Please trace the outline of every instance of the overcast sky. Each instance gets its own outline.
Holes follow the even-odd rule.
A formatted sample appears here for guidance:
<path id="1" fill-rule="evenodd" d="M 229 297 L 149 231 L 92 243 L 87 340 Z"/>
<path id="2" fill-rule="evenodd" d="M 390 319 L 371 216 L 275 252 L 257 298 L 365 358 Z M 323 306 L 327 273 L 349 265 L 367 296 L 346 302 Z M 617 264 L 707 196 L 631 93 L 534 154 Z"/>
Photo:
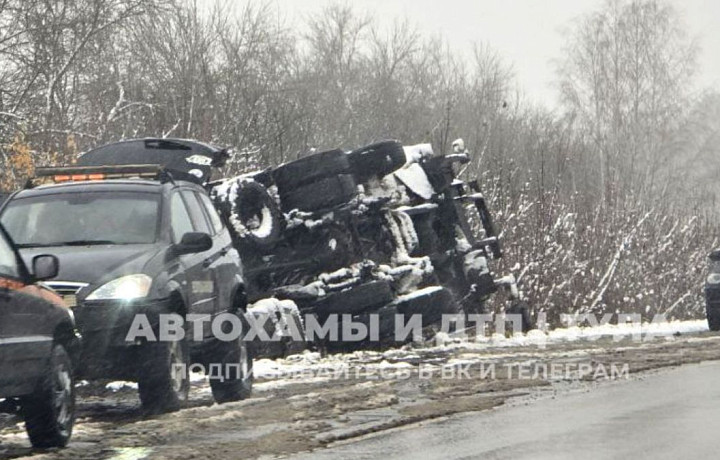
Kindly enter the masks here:
<path id="1" fill-rule="evenodd" d="M 561 56 L 564 39 L 562 31 L 573 19 L 602 5 L 604 0 L 354 0 L 350 3 L 359 11 L 368 11 L 379 20 L 389 23 L 396 17 L 406 16 L 421 29 L 430 34 L 442 33 L 452 47 L 462 52 L 470 50 L 473 42 L 483 42 L 492 46 L 513 66 L 519 85 L 527 98 L 553 106 L 556 98 L 551 83 L 554 78 L 552 61 Z M 683 17 L 690 35 L 698 38 L 701 49 L 699 58 L 700 70 L 698 81 L 700 87 L 710 87 L 720 91 L 720 0 L 671 0 Z M 317 11 L 335 0 L 270 0 L 289 21 L 302 18 L 308 14 Z"/>

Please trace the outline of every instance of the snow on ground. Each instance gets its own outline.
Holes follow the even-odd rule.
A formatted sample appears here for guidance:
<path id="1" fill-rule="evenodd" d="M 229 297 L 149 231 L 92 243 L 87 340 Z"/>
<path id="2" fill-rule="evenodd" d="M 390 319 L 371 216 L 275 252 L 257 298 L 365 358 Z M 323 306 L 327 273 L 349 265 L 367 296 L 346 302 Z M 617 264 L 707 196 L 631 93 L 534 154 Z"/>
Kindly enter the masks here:
<path id="1" fill-rule="evenodd" d="M 648 343 L 674 340 L 675 336 L 708 331 L 706 320 L 695 320 L 633 324 L 609 324 L 590 327 L 577 327 L 557 328 L 548 332 L 533 330 L 525 334 L 516 334 L 510 337 L 500 334 L 478 338 L 454 337 L 446 333 L 438 333 L 434 341 L 425 345 L 415 344 L 382 352 L 372 351 L 358 351 L 342 354 L 334 354 L 323 357 L 320 353 L 308 351 L 279 360 L 259 359 L 254 362 L 255 377 L 260 381 L 255 384 L 256 391 L 267 391 L 292 384 L 329 381 L 343 375 L 380 375 L 386 379 L 414 368 L 416 363 L 423 362 L 423 356 L 434 356 L 447 354 L 453 351 L 486 351 L 496 349 L 510 349 L 517 347 L 535 346 L 541 348 L 548 345 L 575 342 L 590 342 L 603 338 L 611 338 L 615 340 L 631 339 Z M 489 358 L 483 355 L 475 357 L 465 353 L 462 360 L 452 360 L 445 362 L 428 362 L 422 364 L 433 367 L 475 362 Z M 106 388 L 116 392 L 124 388 L 137 389 L 137 384 L 130 382 L 110 382 Z M 191 374 L 191 381 L 198 382 L 205 380 L 202 374 Z"/>
<path id="2" fill-rule="evenodd" d="M 707 320 L 695 320 L 693 321 L 672 321 L 645 323 L 608 324 L 588 327 L 575 326 L 563 328 L 558 328 L 545 332 L 538 330 L 532 330 L 525 334 L 518 333 L 508 337 L 501 334 L 494 334 L 489 337 L 478 337 L 473 341 L 469 341 L 464 337 L 459 337 L 441 333 L 436 338 L 436 346 L 446 346 L 453 345 L 460 348 L 484 349 L 490 347 L 496 347 L 500 348 L 521 346 L 544 345 L 580 341 L 591 341 L 603 338 L 612 338 L 617 340 L 628 339 L 634 339 L 643 341 L 662 340 L 672 340 L 676 334 L 685 334 L 709 331 Z"/>
<path id="3" fill-rule="evenodd" d="M 402 372 L 414 366 L 409 363 L 422 361 L 421 355 L 439 355 L 456 350 L 479 351 L 529 346 L 541 346 L 571 342 L 592 341 L 602 338 L 611 338 L 619 340 L 635 338 L 646 342 L 673 340 L 676 334 L 685 334 L 708 331 L 707 321 L 701 320 L 695 321 L 679 321 L 638 325 L 629 324 L 582 327 L 557 328 L 547 333 L 535 329 L 525 334 L 516 334 L 510 337 L 499 334 L 470 340 L 466 338 L 452 337 L 445 333 L 439 333 L 434 342 L 420 348 L 408 346 L 398 349 L 391 349 L 383 352 L 361 351 L 345 354 L 337 354 L 323 357 L 318 353 L 309 351 L 280 360 L 259 360 L 255 362 L 255 378 L 271 380 L 258 385 L 259 390 L 274 388 L 292 383 L 330 380 L 334 374 L 341 373 L 347 369 L 360 367 L 362 371 L 369 374 L 381 372 L 384 377 L 392 376 L 393 371 Z"/>
<path id="4" fill-rule="evenodd" d="M 125 389 L 138 390 L 138 384 L 134 382 L 122 381 L 114 381 L 107 384 L 105 388 L 114 392 L 116 392 Z"/>

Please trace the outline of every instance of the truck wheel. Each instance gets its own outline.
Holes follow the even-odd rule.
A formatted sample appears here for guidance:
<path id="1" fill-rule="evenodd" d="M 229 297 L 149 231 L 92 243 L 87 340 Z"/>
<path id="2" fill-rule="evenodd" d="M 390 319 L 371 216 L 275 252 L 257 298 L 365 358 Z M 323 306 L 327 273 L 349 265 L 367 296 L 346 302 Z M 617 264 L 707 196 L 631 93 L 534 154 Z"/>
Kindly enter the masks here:
<path id="1" fill-rule="evenodd" d="M 395 335 L 395 323 L 396 317 L 400 313 L 395 305 L 388 305 L 383 307 L 352 316 L 351 323 L 358 324 L 364 324 L 367 328 L 368 332 L 368 336 L 359 341 L 348 341 L 349 338 L 343 337 L 342 317 L 338 323 L 339 330 L 338 341 L 328 341 L 324 344 L 330 352 L 348 352 L 367 348 L 368 345 L 379 346 L 384 346 L 396 344 Z M 374 330 L 372 324 L 376 322 L 370 318 L 377 315 L 377 330 Z M 372 336 L 373 332 L 377 334 L 377 338 Z"/>
<path id="2" fill-rule="evenodd" d="M 397 141 L 392 140 L 375 143 L 350 152 L 348 156 L 351 168 L 356 177 L 359 182 L 363 182 L 372 176 L 376 176 L 381 178 L 397 170 L 405 164 L 407 160 L 402 144 Z"/>
<path id="3" fill-rule="evenodd" d="M 54 345 L 47 370 L 35 392 L 31 395 L 21 399 L 21 406 L 25 421 L 26 429 L 32 445 L 37 448 L 65 447 L 69 441 L 71 436 L 75 417 L 75 396 L 72 363 L 68 354 L 62 345 Z"/>
<path id="4" fill-rule="evenodd" d="M 288 194 L 302 186 L 308 184 L 315 182 L 320 179 L 330 177 L 348 172 L 350 167 L 348 160 L 348 155 L 342 150 L 337 149 L 313 154 L 307 157 L 296 160 L 280 166 L 275 169 L 272 174 L 279 191 L 282 194 Z"/>
<path id="5" fill-rule="evenodd" d="M 210 383 L 213 396 L 215 400 L 218 404 L 242 400 L 247 398 L 251 395 L 254 378 L 253 369 L 253 358 L 250 349 L 245 341 L 240 338 L 231 342 L 219 342 L 217 360 L 222 363 L 223 374 L 222 379 L 214 378 L 210 378 Z"/>
<path id="6" fill-rule="evenodd" d="M 354 314 L 359 313 L 370 308 L 384 305 L 390 302 L 393 296 L 389 281 L 380 280 L 353 287 L 347 290 L 329 294 L 329 295 L 319 300 L 314 306 L 314 312 L 320 316 L 325 316 L 331 314 Z"/>
<path id="7" fill-rule="evenodd" d="M 230 227 L 237 237 L 259 246 L 267 246 L 273 244 L 279 240 L 282 230 L 281 226 L 283 221 L 282 214 L 273 199 L 262 185 L 253 181 L 246 181 L 237 183 L 236 196 L 233 202 L 229 203 L 230 213 Z"/>
<path id="8" fill-rule="evenodd" d="M 396 318 L 400 313 L 397 307 L 392 305 L 388 305 L 379 309 L 374 313 L 378 315 L 379 319 L 379 337 L 381 342 L 395 342 L 395 324 Z"/>
<path id="9" fill-rule="evenodd" d="M 520 315 L 521 321 L 522 332 L 526 333 L 531 330 L 534 326 L 530 312 L 530 307 L 526 302 L 522 301 L 516 301 L 511 307 L 506 310 L 506 314 Z"/>
<path id="10" fill-rule="evenodd" d="M 401 297 L 396 303 L 399 312 L 409 318 L 414 314 L 418 314 L 422 315 L 422 323 L 424 327 L 435 323 L 441 319 L 443 314 L 454 314 L 459 312 L 459 309 L 452 293 L 447 289 L 437 286 L 432 286 Z"/>
<path id="11" fill-rule="evenodd" d="M 139 395 L 143 408 L 150 413 L 164 413 L 178 410 L 188 398 L 189 388 L 189 353 L 187 340 L 179 341 L 164 341 L 145 344 L 142 350 L 141 366 L 138 378 Z"/>
<path id="12" fill-rule="evenodd" d="M 281 194 L 282 207 L 286 212 L 295 209 L 299 209 L 305 211 L 313 211 L 331 208 L 348 202 L 357 195 L 357 188 L 356 183 L 352 175 L 345 174 L 341 174 L 333 177 L 321 180 L 317 182 L 302 186 L 287 194 Z"/>
<path id="13" fill-rule="evenodd" d="M 712 331 L 720 331 L 720 311 L 716 310 L 706 309 L 709 328 Z"/>

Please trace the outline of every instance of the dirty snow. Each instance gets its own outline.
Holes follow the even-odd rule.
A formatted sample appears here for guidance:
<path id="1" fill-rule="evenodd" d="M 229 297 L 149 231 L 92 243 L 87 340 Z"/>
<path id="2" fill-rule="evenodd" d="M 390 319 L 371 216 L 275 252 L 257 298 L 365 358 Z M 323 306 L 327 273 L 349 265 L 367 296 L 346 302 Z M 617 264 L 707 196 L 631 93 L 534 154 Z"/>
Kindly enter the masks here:
<path id="1" fill-rule="evenodd" d="M 273 360 L 262 359 L 255 362 L 254 369 L 256 378 L 271 380 L 257 385 L 260 391 L 281 387 L 292 383 L 330 380 L 336 375 L 351 367 L 361 366 L 363 370 L 392 369 L 399 371 L 412 367 L 409 363 L 421 360 L 421 355 L 430 356 L 441 355 L 455 350 L 478 351 L 533 346 L 542 347 L 546 345 L 583 341 L 592 342 L 600 338 L 627 339 L 642 333 L 643 340 L 652 343 L 661 343 L 674 340 L 676 334 L 687 334 L 708 331 L 707 321 L 697 321 L 675 321 L 666 323 L 606 325 L 602 326 L 558 328 L 548 332 L 533 330 L 525 334 L 519 333 L 509 337 L 497 333 L 487 337 L 474 338 L 470 340 L 442 332 L 438 333 L 433 341 L 424 344 L 414 344 L 381 352 L 373 351 L 358 351 L 351 353 L 330 355 L 323 357 L 317 352 L 306 351 L 302 354 L 289 356 L 285 359 Z M 405 296 L 409 298 L 430 293 L 441 288 L 437 287 L 430 287 Z M 478 355 L 467 359 L 474 361 L 487 359 L 486 355 Z M 426 365 L 433 366 L 432 360 L 427 360 Z M 581 355 L 586 352 L 581 350 L 577 353 Z"/>
<path id="2" fill-rule="evenodd" d="M 266 298 L 256 302 L 248 307 L 248 312 L 256 317 L 267 321 L 268 317 L 272 322 L 274 327 L 272 338 L 288 337 L 301 338 L 303 333 L 297 329 L 304 327 L 302 317 L 296 304 L 291 300 L 281 300 L 274 298 Z"/>

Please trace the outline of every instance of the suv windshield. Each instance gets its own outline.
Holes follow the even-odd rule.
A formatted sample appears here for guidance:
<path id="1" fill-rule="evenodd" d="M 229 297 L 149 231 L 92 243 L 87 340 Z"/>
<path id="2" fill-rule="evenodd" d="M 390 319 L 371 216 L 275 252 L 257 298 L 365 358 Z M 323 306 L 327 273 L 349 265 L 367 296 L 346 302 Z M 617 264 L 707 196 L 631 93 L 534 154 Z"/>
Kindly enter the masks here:
<path id="1" fill-rule="evenodd" d="M 153 243 L 156 239 L 158 224 L 159 194 L 130 192 L 75 192 L 15 199 L 10 202 L 0 218 L 10 235 L 20 247 L 30 247 L 105 244 L 136 244 Z"/>

